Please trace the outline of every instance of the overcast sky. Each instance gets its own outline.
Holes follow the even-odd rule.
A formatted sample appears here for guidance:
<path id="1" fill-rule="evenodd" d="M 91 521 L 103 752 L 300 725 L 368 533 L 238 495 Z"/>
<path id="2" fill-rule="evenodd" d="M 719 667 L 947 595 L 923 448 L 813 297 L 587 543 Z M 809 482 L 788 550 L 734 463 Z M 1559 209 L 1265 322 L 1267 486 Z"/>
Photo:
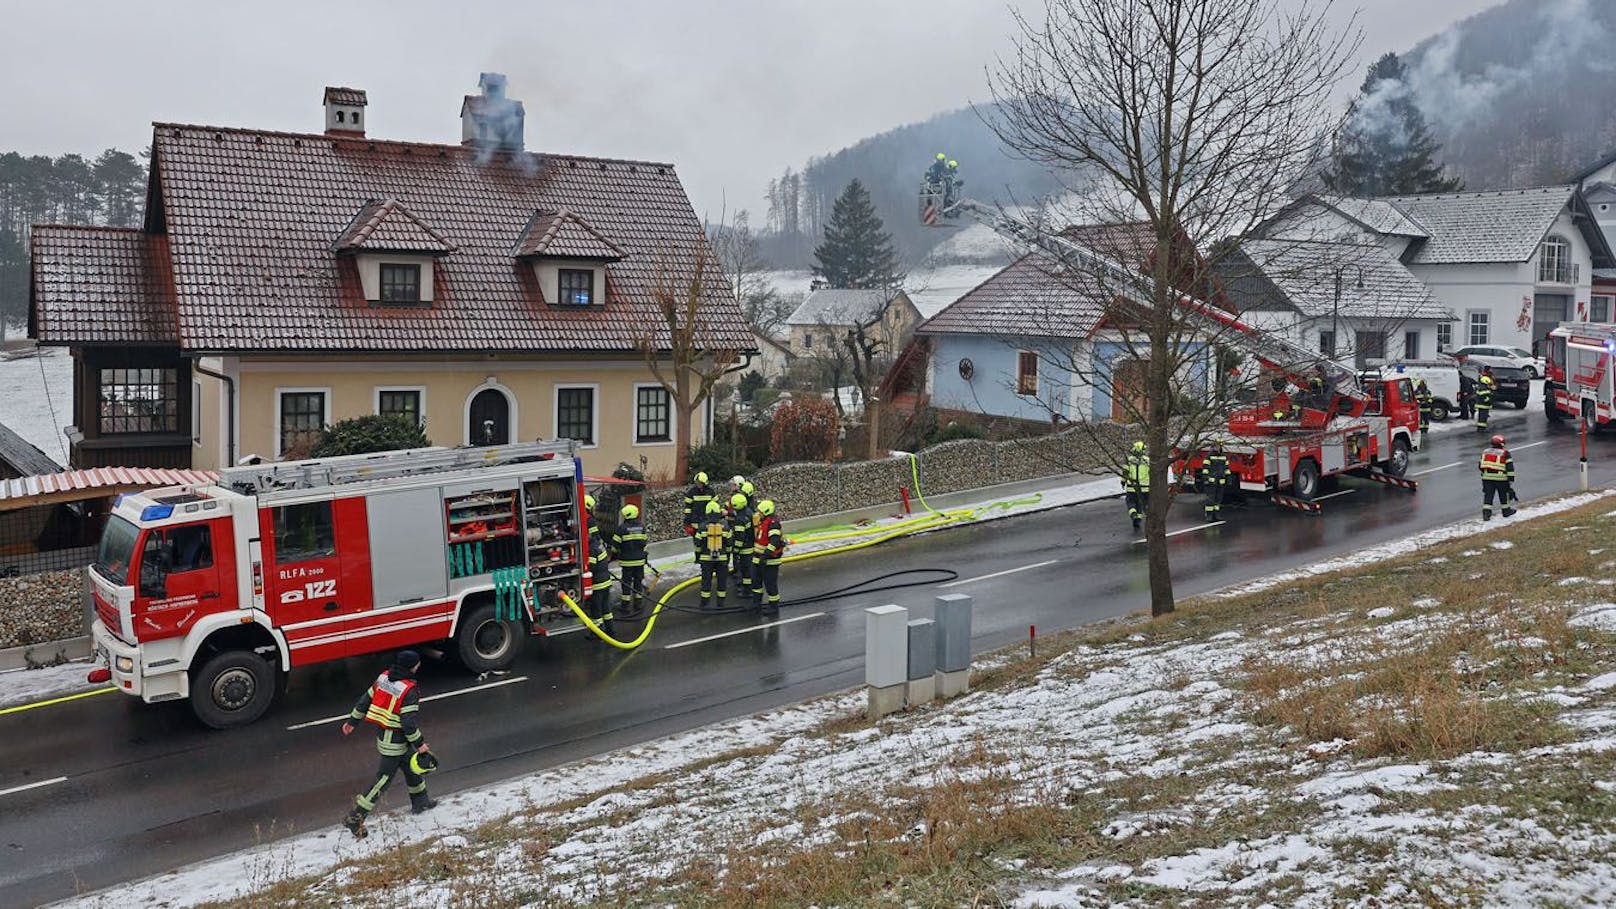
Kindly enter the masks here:
<path id="1" fill-rule="evenodd" d="M 786 168 L 874 133 L 987 97 L 984 66 L 1008 46 L 1009 14 L 1001 0 L 597 0 L 593 3 L 394 0 L 272 3 L 19 0 L 6 5 L 6 51 L 0 54 L 0 151 L 93 153 L 110 146 L 136 151 L 149 144 L 152 120 L 313 132 L 322 130 L 321 87 L 330 84 L 367 89 L 370 136 L 433 142 L 458 142 L 458 105 L 485 69 L 509 74 L 509 94 L 527 105 L 527 146 L 534 150 L 650 159 L 675 163 L 699 212 L 716 219 L 722 206 L 758 208 L 767 180 Z M 1402 50 L 1497 0 L 1336 0 L 1341 21 L 1360 8 L 1365 62 L 1387 50 Z M 1039 0 L 1016 0 L 1019 7 L 1036 10 Z"/>

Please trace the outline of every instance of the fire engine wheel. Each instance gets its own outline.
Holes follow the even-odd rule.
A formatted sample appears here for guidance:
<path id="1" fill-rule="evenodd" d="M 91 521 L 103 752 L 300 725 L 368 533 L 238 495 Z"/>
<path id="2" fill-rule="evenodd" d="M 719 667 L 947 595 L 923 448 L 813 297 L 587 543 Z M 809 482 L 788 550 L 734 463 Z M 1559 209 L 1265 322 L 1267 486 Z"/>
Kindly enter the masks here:
<path id="1" fill-rule="evenodd" d="M 494 603 L 484 603 L 470 609 L 463 619 L 456 635 L 456 655 L 467 670 L 477 673 L 506 669 L 514 662 L 521 637 L 521 626 L 515 622 L 497 618 Z"/>
<path id="2" fill-rule="evenodd" d="M 1409 441 L 1405 437 L 1399 436 L 1393 440 L 1391 453 L 1384 466 L 1384 471 L 1392 476 L 1401 478 L 1405 475 L 1410 464 L 1411 454 Z"/>
<path id="3" fill-rule="evenodd" d="M 265 659 L 250 651 L 226 651 L 209 658 L 191 678 L 190 698 L 193 711 L 204 724 L 216 729 L 239 727 L 256 721 L 267 710 L 274 698 L 275 682 L 273 669 Z"/>
<path id="4" fill-rule="evenodd" d="M 1293 475 L 1292 486 L 1295 497 L 1304 501 L 1313 499 L 1321 492 L 1321 476 L 1320 469 L 1317 463 L 1310 459 L 1304 459 L 1297 464 Z"/>

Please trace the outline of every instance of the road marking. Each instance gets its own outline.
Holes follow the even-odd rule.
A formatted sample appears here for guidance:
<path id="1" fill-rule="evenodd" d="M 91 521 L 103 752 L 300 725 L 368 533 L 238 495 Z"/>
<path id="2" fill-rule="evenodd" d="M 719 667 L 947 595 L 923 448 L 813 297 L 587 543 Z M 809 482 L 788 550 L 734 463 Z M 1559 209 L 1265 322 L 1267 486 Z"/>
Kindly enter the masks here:
<path id="1" fill-rule="evenodd" d="M 1551 440 L 1542 440 L 1535 442 L 1524 445 L 1518 446 L 1513 450 L 1519 451 L 1538 446 L 1539 445 L 1546 444 Z"/>
<path id="2" fill-rule="evenodd" d="M 824 616 L 825 612 L 814 612 L 799 616 L 703 637 L 665 645 L 665 649 L 675 649 L 715 640 L 748 633 Z"/>
<path id="3" fill-rule="evenodd" d="M 71 701 L 120 690 L 116 687 L 107 687 L 20 705 L 0 709 L 0 715 L 10 714 Z"/>
<path id="4" fill-rule="evenodd" d="M 60 783 L 66 781 L 67 777 L 64 776 L 51 779 L 5 789 L 0 791 L 0 796 L 4 796 Z"/>
<path id="5" fill-rule="evenodd" d="M 1463 462 L 1453 462 L 1447 464 L 1416 472 L 1411 476 L 1420 476 L 1463 465 Z"/>
<path id="6" fill-rule="evenodd" d="M 1014 573 L 1035 569 L 1057 563 L 1060 559 L 1052 559 L 971 578 L 954 581 L 939 585 L 939 590 L 1003 576 Z"/>
<path id="7" fill-rule="evenodd" d="M 1321 501 L 1340 496 L 1355 493 L 1356 489 L 1347 489 L 1320 496 L 1316 496 L 1312 501 Z"/>
<path id="8" fill-rule="evenodd" d="M 1224 520 L 1217 521 L 1169 532 L 1164 535 L 1170 537 L 1223 525 L 1228 522 Z M 1135 544 L 1145 543 L 1146 539 L 1141 538 L 1134 541 Z"/>
<path id="9" fill-rule="evenodd" d="M 527 680 L 528 676 L 517 676 L 509 678 L 456 690 L 432 695 L 420 698 L 421 703 L 442 699 L 521 682 Z M 286 727 L 287 731 L 292 731 L 327 724 L 332 722 L 352 719 L 349 714 L 335 716 L 292 725 Z"/>

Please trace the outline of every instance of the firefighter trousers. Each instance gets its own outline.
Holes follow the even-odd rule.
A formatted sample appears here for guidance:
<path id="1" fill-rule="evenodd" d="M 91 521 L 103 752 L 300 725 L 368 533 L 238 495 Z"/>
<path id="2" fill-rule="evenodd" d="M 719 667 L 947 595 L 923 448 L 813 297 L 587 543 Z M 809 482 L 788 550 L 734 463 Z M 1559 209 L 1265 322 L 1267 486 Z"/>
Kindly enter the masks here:
<path id="1" fill-rule="evenodd" d="M 1149 491 L 1128 490 L 1125 495 L 1125 499 L 1128 509 L 1130 518 L 1137 525 L 1142 519 L 1148 506 Z"/>
<path id="2" fill-rule="evenodd" d="M 751 552 L 744 550 L 731 550 L 730 576 L 738 591 L 745 592 L 752 588 L 753 561 Z"/>
<path id="3" fill-rule="evenodd" d="M 1508 517 L 1516 513 L 1512 505 L 1514 494 L 1511 481 L 1505 480 L 1483 479 L 1483 497 L 1484 501 L 1482 512 L 1484 519 L 1490 519 L 1495 494 L 1502 509 L 1503 516 Z"/>
<path id="4" fill-rule="evenodd" d="M 704 557 L 699 560 L 700 570 L 700 600 L 703 607 L 711 606 L 715 592 L 719 606 L 723 605 L 727 595 L 728 579 L 728 565 L 727 556 L 720 554 L 717 558 Z"/>
<path id="5" fill-rule="evenodd" d="M 1220 520 L 1221 507 L 1224 497 L 1226 486 L 1226 481 L 1216 481 L 1208 484 L 1204 511 L 1205 519 L 1209 522 Z"/>
<path id="6" fill-rule="evenodd" d="M 408 759 L 413 752 L 413 748 L 401 754 L 380 754 L 376 779 L 369 790 L 355 797 L 355 804 L 359 810 L 366 813 L 374 811 L 380 799 L 396 773 L 401 771 L 411 798 L 412 806 L 420 805 L 428 801 L 427 788 L 425 778 L 412 772 L 409 768 Z"/>
<path id="7" fill-rule="evenodd" d="M 620 566 L 619 577 L 622 588 L 620 606 L 626 618 L 640 614 L 644 598 L 644 565 L 638 566 Z"/>
<path id="8" fill-rule="evenodd" d="M 611 633 L 611 620 L 613 616 L 611 610 L 611 598 L 612 584 L 604 586 L 595 586 L 589 599 L 587 609 L 590 617 L 602 626 L 602 630 Z"/>
<path id="9" fill-rule="evenodd" d="M 765 562 L 756 566 L 755 578 L 753 588 L 754 602 L 757 607 L 762 608 L 766 605 L 770 609 L 777 609 L 781 599 L 779 591 L 779 577 L 781 564 L 777 562 Z"/>
<path id="10" fill-rule="evenodd" d="M 1476 432 L 1483 432 L 1487 429 L 1491 406 L 1490 404 L 1483 405 L 1478 403 L 1475 409 L 1476 417 Z"/>

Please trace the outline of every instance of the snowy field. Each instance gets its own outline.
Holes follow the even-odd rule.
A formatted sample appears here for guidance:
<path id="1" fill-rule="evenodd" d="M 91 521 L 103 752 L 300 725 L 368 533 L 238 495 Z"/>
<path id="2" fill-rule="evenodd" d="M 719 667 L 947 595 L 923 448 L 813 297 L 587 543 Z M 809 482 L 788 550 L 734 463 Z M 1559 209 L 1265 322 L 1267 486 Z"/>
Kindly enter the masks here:
<path id="1" fill-rule="evenodd" d="M 72 360 L 66 348 L 40 348 L 37 356 L 33 350 L 22 356 L 0 353 L 0 422 L 64 466 L 68 460 L 65 427 L 72 422 Z"/>
<path id="2" fill-rule="evenodd" d="M 853 718 L 863 696 L 848 694 L 710 727 L 447 798 L 431 815 L 378 815 L 371 839 L 356 842 L 334 826 L 75 901 L 71 906 L 188 905 L 245 894 L 289 878 L 313 874 L 312 882 L 251 905 L 458 906 L 643 902 L 690 905 L 691 892 L 739 906 L 769 886 L 825 886 L 821 879 L 860 873 L 856 887 L 897 887 L 880 904 L 1006 904 L 1018 907 L 1279 906 L 1605 906 L 1616 889 L 1616 834 L 1608 824 L 1616 771 L 1616 605 L 1608 601 L 1616 567 L 1593 550 L 1574 553 L 1590 570 L 1529 601 L 1464 602 L 1408 593 L 1383 601 L 1351 593 L 1327 608 L 1257 604 L 1223 619 L 1208 610 L 1162 626 L 1116 625 L 1041 663 L 1006 654 L 979 666 L 981 689 L 960 699 L 871 724 Z M 1378 753 L 1367 738 L 1329 737 L 1279 723 L 1264 711 L 1317 689 L 1346 690 L 1386 665 L 1417 660 L 1462 634 L 1466 645 L 1452 670 L 1493 680 L 1474 695 L 1473 710 L 1532 710 L 1521 747 L 1468 748 L 1406 743 Z M 1449 537 L 1476 537 L 1427 554 L 1473 580 L 1538 519 L 1577 507 L 1593 536 L 1616 530 L 1616 512 L 1596 504 L 1608 491 L 1532 506 L 1504 523 L 1461 522 Z M 1414 566 L 1385 568 L 1383 552 L 1369 550 L 1334 566 L 1381 569 L 1370 583 L 1337 588 L 1430 584 Z M 1378 715 L 1392 731 L 1407 725 L 1387 694 L 1359 691 L 1344 724 Z M 942 891 L 903 890 L 924 883 L 891 877 L 902 867 L 928 868 Z M 972 893 L 948 875 L 969 866 Z"/>

